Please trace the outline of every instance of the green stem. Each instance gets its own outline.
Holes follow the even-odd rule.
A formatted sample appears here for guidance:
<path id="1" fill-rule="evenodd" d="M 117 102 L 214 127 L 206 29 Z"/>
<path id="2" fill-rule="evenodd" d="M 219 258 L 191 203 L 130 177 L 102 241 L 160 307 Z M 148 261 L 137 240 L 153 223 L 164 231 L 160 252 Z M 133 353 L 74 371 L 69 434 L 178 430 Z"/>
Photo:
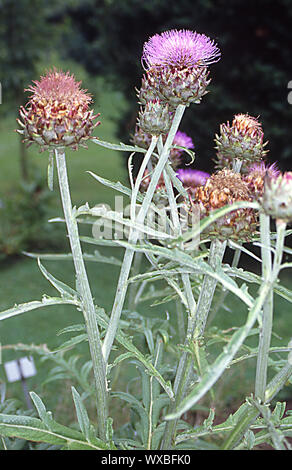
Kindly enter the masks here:
<path id="1" fill-rule="evenodd" d="M 127 283 L 133 259 L 134 250 L 130 248 L 126 248 L 117 288 L 111 315 L 103 346 L 103 352 L 105 360 L 107 361 L 113 344 L 123 307 L 127 290 Z M 173 120 L 171 128 L 169 132 L 162 152 L 153 173 L 138 215 L 136 219 L 137 224 L 143 224 L 152 201 L 153 196 L 159 180 L 169 156 L 169 151 L 185 110 L 185 106 L 179 105 L 176 110 Z M 131 230 L 129 237 L 129 243 L 134 245 L 137 243 L 139 236 L 139 231 Z"/>
<path id="2" fill-rule="evenodd" d="M 263 249 L 267 251 L 262 253 L 265 259 L 264 264 L 265 277 L 253 310 L 257 305 L 257 310 L 264 307 L 276 281 L 280 270 L 286 230 L 286 223 L 280 220 L 276 221 L 277 225 L 277 238 L 274 261 L 272 267 L 268 254 L 267 237 L 269 233 L 267 229 L 268 220 L 262 217 L 261 224 L 261 230 L 266 230 L 262 237 L 266 239 L 263 245 Z M 252 412 L 242 416 L 240 421 L 230 434 L 223 446 L 223 450 L 229 450 L 234 448 L 238 443 L 243 435 L 248 429 L 258 415 Z M 292 367 L 288 360 L 287 365 L 279 372 L 265 388 L 263 398 L 259 397 L 264 403 L 268 403 L 278 392 L 292 373 Z M 258 367 L 257 384 L 257 391 L 262 389 L 263 383 L 266 383 L 266 368 L 262 358 Z M 262 355 L 266 347 L 266 341 L 262 340 L 260 347 L 263 349 L 258 353 Z M 268 321 L 268 331 L 267 336 L 270 336 L 270 321 Z M 262 377 L 260 373 L 265 375 Z"/>
<path id="3" fill-rule="evenodd" d="M 217 313 L 220 309 L 224 303 L 225 300 L 229 293 L 227 289 L 223 287 L 221 291 L 219 299 L 217 300 L 208 317 L 207 321 L 207 325 L 211 324 L 215 317 Z M 236 248 L 234 254 L 231 266 L 237 268 L 240 260 L 241 252 L 240 248 Z"/>
<path id="4" fill-rule="evenodd" d="M 102 349 L 96 313 L 83 258 L 80 242 L 77 222 L 73 212 L 67 173 L 65 153 L 63 149 L 56 149 L 55 152 L 61 198 L 73 259 L 76 275 L 77 286 L 81 297 L 84 317 L 86 325 L 96 387 L 97 417 L 98 423 L 99 437 L 104 440 L 106 439 L 107 401 L 107 393 L 106 370 L 105 364 L 102 353 Z"/>
<path id="5" fill-rule="evenodd" d="M 195 336 L 200 336 L 203 332 L 208 313 L 211 305 L 217 281 L 205 275 L 202 287 L 197 306 L 194 300 L 189 277 L 185 280 L 184 284 L 186 295 L 189 296 L 191 304 L 190 305 L 188 320 L 188 328 L 185 343 L 186 347 L 193 341 Z M 170 415 L 176 409 L 186 394 L 193 365 L 193 360 L 189 353 L 184 352 L 181 357 L 177 370 L 174 386 L 175 401 L 172 405 L 169 411 Z M 178 417 L 168 421 L 166 425 L 164 434 L 161 445 L 161 449 L 169 449 L 175 437 L 175 432 L 178 420 Z M 209 262 L 212 267 L 215 267 L 216 256 L 222 259 L 225 251 L 226 243 L 215 240 L 211 245 L 210 251 Z M 207 289 L 204 294 L 202 294 L 202 289 Z"/>
<path id="6" fill-rule="evenodd" d="M 139 287 L 139 283 L 135 282 L 130 285 L 129 290 L 129 296 L 128 307 L 130 311 L 134 311 L 136 307 L 136 295 Z M 142 261 L 143 257 L 143 253 L 141 252 L 136 252 L 134 256 L 133 266 L 131 275 L 134 277 L 135 276 L 139 274 Z"/>
<path id="7" fill-rule="evenodd" d="M 255 388 L 255 396 L 260 399 L 260 401 L 264 402 L 267 379 L 268 361 L 269 351 L 272 333 L 273 319 L 273 290 L 272 288 L 264 304 L 263 309 L 262 325 L 261 326 L 259 338 L 259 345 L 256 371 Z M 271 277 L 272 265 L 271 253 L 270 234 L 270 217 L 262 212 L 260 215 L 260 227 L 262 262 L 262 278 L 265 279 Z"/>
<path id="8" fill-rule="evenodd" d="M 217 284 L 217 280 L 205 274 L 201 288 L 199 297 L 198 302 L 196 314 L 196 327 L 194 336 L 197 337 L 202 336 L 203 334 L 215 291 Z M 216 239 L 211 242 L 209 257 L 209 264 L 215 270 L 217 262 L 221 263 L 225 252 L 226 246 L 226 241 L 223 242 L 217 239 Z"/>
<path id="9" fill-rule="evenodd" d="M 186 351 L 182 355 L 178 365 L 174 386 L 175 402 L 173 406 L 174 408 L 180 401 L 186 392 L 190 379 L 193 359 Z M 194 327 L 194 323 L 196 308 L 196 303 L 193 294 L 189 274 L 183 272 L 181 276 L 188 307 L 188 328 L 185 340 L 185 345 L 188 345 L 192 339 Z M 165 185 L 168 196 L 173 225 L 177 230 L 177 235 L 181 235 L 181 226 L 179 218 L 177 206 L 173 190 L 173 187 L 169 176 L 166 170 L 164 170 L 164 177 Z M 172 441 L 174 437 L 178 420 L 173 420 L 166 423 L 165 431 L 162 439 L 161 448 L 164 449 L 169 449 Z"/>
<path id="10" fill-rule="evenodd" d="M 152 136 L 151 142 L 149 147 L 144 157 L 141 165 L 139 169 L 138 173 L 132 193 L 131 200 L 131 219 L 134 221 L 136 217 L 136 207 L 137 195 L 139 191 L 140 185 L 145 173 L 145 171 L 151 159 L 151 157 L 157 144 L 158 136 Z"/>

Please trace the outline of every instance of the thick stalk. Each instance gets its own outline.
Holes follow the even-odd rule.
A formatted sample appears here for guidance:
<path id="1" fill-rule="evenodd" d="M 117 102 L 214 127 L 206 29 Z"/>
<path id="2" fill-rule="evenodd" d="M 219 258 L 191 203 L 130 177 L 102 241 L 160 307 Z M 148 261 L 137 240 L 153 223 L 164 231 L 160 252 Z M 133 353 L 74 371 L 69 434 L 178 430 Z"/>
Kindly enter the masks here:
<path id="1" fill-rule="evenodd" d="M 107 331 L 103 345 L 103 352 L 105 360 L 107 361 L 114 341 L 124 303 L 127 290 L 127 283 L 133 259 L 134 250 L 130 248 L 126 248 L 117 288 L 111 315 Z M 185 110 L 185 106 L 179 105 L 175 113 L 170 131 L 169 132 L 162 152 L 153 173 L 142 204 L 136 220 L 137 224 L 143 224 L 150 206 L 157 185 L 166 163 L 168 159 L 169 151 Z M 131 229 L 129 237 L 129 243 L 135 245 L 139 237 L 139 231 Z"/>
<path id="2" fill-rule="evenodd" d="M 63 149 L 57 149 L 55 152 L 57 167 L 60 191 L 64 214 L 75 268 L 78 291 L 81 297 L 82 305 L 82 309 L 86 325 L 95 381 L 96 389 L 97 415 L 99 437 L 104 440 L 106 439 L 107 401 L 106 368 L 102 353 L 102 349 L 96 313 L 83 258 L 78 231 L 78 225 L 75 217 L 73 213 L 66 164 L 65 153 Z"/>
<path id="3" fill-rule="evenodd" d="M 196 308 L 189 314 L 188 321 L 188 329 L 185 342 L 185 345 L 189 345 L 191 341 L 193 341 L 195 336 L 200 336 L 203 332 L 208 313 L 212 302 L 214 292 L 216 287 L 217 281 L 212 279 L 208 276 L 205 276 L 202 287 L 201 293 L 204 288 L 208 289 L 204 294 L 200 295 Z M 192 367 L 193 360 L 189 354 L 186 352 L 182 354 L 178 367 L 174 384 L 174 392 L 176 399 L 169 411 L 170 413 L 175 410 L 183 398 L 187 390 Z M 172 419 L 167 422 L 161 445 L 161 449 L 170 449 L 172 443 L 174 439 L 176 427 L 178 419 Z M 210 251 L 209 262 L 213 268 L 215 265 L 217 255 L 222 260 L 225 251 L 226 243 L 215 240 L 211 245 Z M 190 286 L 186 282 L 185 287 L 186 291 L 191 290 Z"/>
<path id="4" fill-rule="evenodd" d="M 261 326 L 259 338 L 259 345 L 256 371 L 255 388 L 255 396 L 260 399 L 261 402 L 264 402 L 267 379 L 268 361 L 270 344 L 271 340 L 273 320 L 273 290 L 272 288 L 264 304 L 263 309 L 262 325 Z M 270 217 L 263 213 L 260 216 L 260 230 L 262 262 L 262 279 L 270 278 L 272 267 L 270 236 Z"/>
<path id="5" fill-rule="evenodd" d="M 207 325 L 211 324 L 213 321 L 217 313 L 223 305 L 229 292 L 226 288 L 222 288 L 220 296 L 210 313 L 207 320 Z M 241 250 L 239 248 L 235 249 L 235 250 L 231 266 L 237 268 L 239 263 L 241 254 Z"/>
<path id="6" fill-rule="evenodd" d="M 263 283 L 260 289 L 260 292 L 255 304 L 264 307 L 266 301 L 270 294 L 277 279 L 280 269 L 283 251 L 286 227 L 286 223 L 277 219 L 277 239 L 273 266 L 270 265 L 270 260 L 267 258 L 265 262 L 265 269 L 268 268 L 267 272 L 268 276 L 263 279 Z M 292 372 L 292 367 L 288 360 L 286 366 L 278 373 L 266 387 L 264 391 L 263 403 L 267 403 L 270 402 L 282 387 L 287 379 L 289 378 Z M 223 450 L 229 450 L 235 448 L 242 436 L 249 428 L 257 416 L 254 412 L 249 415 L 242 415 L 241 421 L 230 434 L 223 445 Z M 258 389 L 262 388 L 262 382 L 266 382 L 266 378 L 258 377 Z M 262 220 L 263 227 L 267 224 L 267 220 Z M 264 249 L 268 250 L 269 245 L 263 244 Z M 266 373 L 266 369 L 262 368 L 261 369 Z M 260 302 L 262 296 L 264 302 Z"/>
<path id="7" fill-rule="evenodd" d="M 198 337 L 203 334 L 215 291 L 217 285 L 217 281 L 209 276 L 205 275 L 201 288 L 199 297 L 198 302 L 196 314 L 196 325 L 194 337 Z M 222 262 L 226 247 L 226 241 L 223 242 L 217 239 L 216 239 L 211 242 L 209 258 L 209 264 L 214 270 L 217 262 Z"/>
<path id="8" fill-rule="evenodd" d="M 186 351 L 182 355 L 178 365 L 174 386 L 175 402 L 174 407 L 181 401 L 187 389 L 189 383 L 192 367 L 192 358 Z M 188 307 L 188 328 L 185 340 L 185 345 L 188 345 L 192 339 L 194 327 L 194 323 L 196 308 L 196 303 L 193 294 L 189 274 L 183 272 L 181 276 Z M 164 180 L 170 206 L 170 209 L 173 225 L 177 230 L 176 236 L 181 233 L 181 226 L 176 202 L 171 181 L 165 169 L 164 171 Z M 175 419 L 166 423 L 165 431 L 162 440 L 161 449 L 169 449 L 175 433 L 178 420 Z"/>

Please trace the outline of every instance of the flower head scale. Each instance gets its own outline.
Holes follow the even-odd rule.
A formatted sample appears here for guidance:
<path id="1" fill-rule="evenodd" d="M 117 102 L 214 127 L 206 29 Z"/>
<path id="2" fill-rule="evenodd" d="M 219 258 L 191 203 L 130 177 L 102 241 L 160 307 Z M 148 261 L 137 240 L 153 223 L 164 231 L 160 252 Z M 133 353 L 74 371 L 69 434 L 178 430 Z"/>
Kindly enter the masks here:
<path id="1" fill-rule="evenodd" d="M 272 178 L 267 175 L 265 178 L 263 195 L 260 200 L 265 213 L 276 219 L 284 220 L 285 222 L 290 223 L 292 222 L 292 172 L 286 172 L 279 175 L 275 178 Z"/>
<path id="2" fill-rule="evenodd" d="M 247 185 L 240 174 L 227 169 L 224 169 L 210 176 L 204 185 L 198 187 L 195 192 L 192 201 L 195 210 L 199 209 L 201 218 L 208 216 L 215 210 L 238 201 L 252 201 L 253 198 Z M 258 222 L 257 215 L 253 209 L 247 208 L 245 209 L 237 209 L 220 218 L 207 228 L 206 235 L 211 238 L 217 238 L 221 240 L 232 239 L 244 241 L 248 241 L 256 229 Z"/>
<path id="3" fill-rule="evenodd" d="M 40 144 L 42 151 L 52 146 L 69 146 L 76 150 L 79 144 L 85 147 L 85 141 L 89 139 L 93 130 L 101 122 L 93 122 L 100 115 L 94 115 L 94 111 L 89 109 L 89 105 L 92 100 L 91 96 L 84 90 L 80 88 L 80 82 L 76 82 L 74 76 L 54 69 L 42 77 L 26 90 L 32 93 L 26 106 L 20 108 L 20 116 L 22 120 L 17 120 L 23 129 L 19 131 L 24 137 L 24 141 L 30 145 L 34 142 Z"/>
<path id="4" fill-rule="evenodd" d="M 279 176 L 280 172 L 278 168 L 276 163 L 274 163 L 267 165 L 262 161 L 255 164 L 248 168 L 248 174 L 244 175 L 244 181 L 247 183 L 252 194 L 257 198 L 263 194 L 264 186 L 264 182 L 267 177 L 274 180 Z"/>
<path id="5" fill-rule="evenodd" d="M 40 80 L 33 81 L 34 85 L 30 85 L 25 91 L 31 91 L 32 93 L 29 100 L 34 101 L 40 100 L 49 101 L 56 101 L 74 105 L 77 101 L 78 104 L 88 105 L 92 100 L 91 96 L 87 92 L 87 90 L 83 90 L 80 88 L 81 82 L 76 82 L 74 76 L 67 71 L 66 73 L 55 69 L 49 71 L 45 76 L 41 76 Z"/>
<path id="6" fill-rule="evenodd" d="M 228 122 L 220 125 L 220 134 L 215 136 L 215 140 L 217 153 L 217 168 L 231 168 L 234 159 L 240 159 L 243 163 L 243 167 L 252 163 L 262 160 L 268 152 L 265 148 L 268 142 L 264 142 L 264 135 L 261 124 L 258 119 L 247 114 L 236 114 L 231 124 Z"/>
<path id="7" fill-rule="evenodd" d="M 207 65 L 216 62 L 220 59 L 221 54 L 216 44 L 206 35 L 188 30 L 171 30 L 152 36 L 144 45 L 142 59 L 148 68 L 153 67 L 163 67 L 180 69 L 193 68 L 199 65 Z"/>
<path id="8" fill-rule="evenodd" d="M 167 103 L 162 103 L 160 100 L 156 99 L 155 100 L 147 102 L 144 108 L 142 108 L 139 114 L 138 123 L 139 127 L 146 133 L 151 135 L 155 135 L 166 134 L 170 130 L 172 119 L 171 114 Z"/>

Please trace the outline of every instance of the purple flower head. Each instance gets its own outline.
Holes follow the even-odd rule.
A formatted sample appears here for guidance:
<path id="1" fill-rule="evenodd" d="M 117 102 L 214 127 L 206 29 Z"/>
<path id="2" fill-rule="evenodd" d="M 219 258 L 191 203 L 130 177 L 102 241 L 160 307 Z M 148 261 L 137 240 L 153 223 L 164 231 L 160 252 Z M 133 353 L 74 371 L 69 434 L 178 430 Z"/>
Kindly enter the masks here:
<path id="1" fill-rule="evenodd" d="M 194 149 L 194 145 L 192 139 L 186 133 L 179 131 L 177 131 L 174 138 L 173 143 L 173 144 L 178 146 L 180 147 L 184 147 L 188 149 Z M 180 149 L 179 149 L 176 149 L 182 152 L 184 151 Z"/>
<path id="2" fill-rule="evenodd" d="M 262 161 L 260 162 L 255 164 L 250 167 L 248 175 L 254 177 L 258 177 L 263 178 L 266 176 L 273 179 L 277 178 L 279 176 L 280 172 L 277 166 L 277 163 L 272 163 L 271 165 L 267 165 Z"/>
<path id="3" fill-rule="evenodd" d="M 221 53 L 215 42 L 205 35 L 188 30 L 171 30 L 152 36 L 144 45 L 142 59 L 147 67 L 158 66 L 180 69 L 193 68 L 199 65 L 208 65 L 220 60 Z"/>
<path id="4" fill-rule="evenodd" d="M 193 188 L 204 185 L 206 181 L 210 176 L 208 173 L 199 170 L 191 169 L 178 169 L 176 175 L 178 177 L 185 187 Z"/>

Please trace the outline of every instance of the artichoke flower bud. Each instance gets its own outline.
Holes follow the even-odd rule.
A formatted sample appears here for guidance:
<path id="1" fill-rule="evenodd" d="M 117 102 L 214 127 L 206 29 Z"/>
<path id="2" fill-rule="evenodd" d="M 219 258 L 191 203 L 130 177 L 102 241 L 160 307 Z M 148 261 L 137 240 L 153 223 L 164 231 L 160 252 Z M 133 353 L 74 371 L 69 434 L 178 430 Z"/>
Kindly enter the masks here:
<path id="1" fill-rule="evenodd" d="M 264 149 L 268 142 L 264 142 L 264 134 L 261 125 L 256 118 L 252 117 L 247 114 L 239 114 L 234 117 L 231 126 L 228 122 L 220 125 L 220 134 L 215 136 L 217 155 L 216 168 L 232 168 L 232 166 L 234 159 L 241 160 L 247 166 L 263 159 L 268 152 Z"/>
<path id="2" fill-rule="evenodd" d="M 189 106 L 192 103 L 199 104 L 203 96 L 208 92 L 206 89 L 210 82 L 207 78 L 209 73 L 207 66 L 198 66 L 192 69 L 171 69 L 154 67 L 148 70 L 147 75 L 148 81 L 152 86 L 160 100 L 168 103 L 172 111 L 179 105 Z"/>
<path id="3" fill-rule="evenodd" d="M 130 140 L 134 145 L 139 147 L 141 148 L 148 149 L 151 143 L 151 134 L 149 134 L 145 132 L 137 125 L 136 125 L 134 133 L 131 136 Z"/>
<path id="4" fill-rule="evenodd" d="M 137 90 L 137 94 L 139 101 L 140 104 L 144 106 L 150 101 L 154 101 L 160 98 L 161 100 L 161 97 L 163 101 L 163 97 L 160 96 L 155 88 L 155 83 L 150 80 L 148 74 L 143 76 L 140 90 Z"/>
<path id="5" fill-rule="evenodd" d="M 157 100 L 147 102 L 144 108 L 140 111 L 138 120 L 138 124 L 142 130 L 146 133 L 153 135 L 167 134 L 170 129 L 172 120 L 170 114 L 168 105 L 162 103 L 158 100 Z"/>
<path id="6" fill-rule="evenodd" d="M 257 199 L 262 196 L 264 189 L 264 182 L 266 177 L 273 179 L 275 179 L 279 176 L 280 172 L 277 167 L 276 162 L 270 165 L 266 165 L 263 161 L 255 164 L 248 168 L 248 173 L 243 176 L 244 181 L 248 184 L 250 191 L 254 196 Z"/>
<path id="7" fill-rule="evenodd" d="M 209 177 L 204 186 L 199 186 L 195 191 L 191 204 L 196 212 L 199 208 L 201 219 L 210 215 L 215 210 L 238 201 L 252 201 L 252 197 L 249 190 L 248 186 L 239 174 L 227 169 L 223 169 Z M 257 214 L 253 209 L 247 208 L 235 210 L 219 218 L 210 226 L 206 230 L 205 234 L 211 239 L 216 238 L 220 240 L 231 239 L 241 241 L 248 241 L 257 228 L 258 222 Z"/>
<path id="8" fill-rule="evenodd" d="M 268 176 L 265 178 L 264 189 L 263 195 L 261 199 L 261 203 L 262 207 L 266 214 L 276 219 L 286 221 L 284 222 L 291 223 L 292 221 L 292 172 L 288 172 L 279 175 L 277 178 L 272 178 Z"/>
<path id="9" fill-rule="evenodd" d="M 90 139 L 94 128 L 100 124 L 100 122 L 94 122 L 99 115 L 94 115 L 94 111 L 89 109 L 92 98 L 86 91 L 80 88 L 80 82 L 76 82 L 74 76 L 54 69 L 41 78 L 27 89 L 32 93 L 26 106 L 20 108 L 20 119 L 17 120 L 23 129 L 17 131 L 24 136 L 23 142 L 29 145 L 36 143 L 40 145 L 42 152 L 48 148 L 65 147 L 70 147 L 76 151 L 79 145 L 87 148 L 85 142 Z"/>

